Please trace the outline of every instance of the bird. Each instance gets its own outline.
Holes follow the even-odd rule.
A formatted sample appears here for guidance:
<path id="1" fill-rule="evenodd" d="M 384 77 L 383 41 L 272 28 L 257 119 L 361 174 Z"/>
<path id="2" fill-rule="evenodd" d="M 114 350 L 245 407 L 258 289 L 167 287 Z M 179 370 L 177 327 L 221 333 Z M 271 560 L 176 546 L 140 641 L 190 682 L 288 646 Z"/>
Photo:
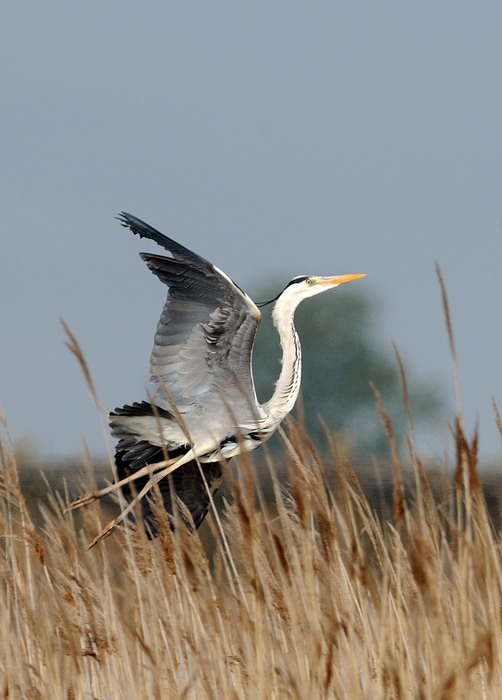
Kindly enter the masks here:
<path id="1" fill-rule="evenodd" d="M 117 480 L 106 487 L 86 494 L 71 504 L 71 509 L 78 508 L 120 488 L 126 505 L 95 539 L 91 546 L 128 520 L 135 522 L 137 505 L 141 503 L 141 516 L 151 539 L 158 535 L 158 525 L 151 495 L 159 491 L 172 529 L 181 521 L 192 532 L 200 526 L 222 481 L 222 464 L 242 453 L 256 449 L 270 437 L 293 408 L 299 393 L 302 366 L 300 341 L 294 323 L 295 310 L 303 300 L 366 276 L 362 274 L 327 276 L 299 275 L 290 280 L 278 295 L 269 301 L 258 304 L 218 267 L 131 214 L 122 211 L 117 218 L 122 226 L 141 238 L 152 240 L 168 252 L 169 256 L 143 252 L 139 255 L 152 273 L 167 286 L 167 296 L 156 330 L 150 361 L 150 380 L 154 389 L 148 399 L 119 407 L 109 414 L 111 433 L 116 440 L 115 459 Z M 273 303 L 272 319 L 282 348 L 282 365 L 271 398 L 263 404 L 258 401 L 252 372 L 252 355 L 255 338 L 262 316 L 260 308 Z"/>

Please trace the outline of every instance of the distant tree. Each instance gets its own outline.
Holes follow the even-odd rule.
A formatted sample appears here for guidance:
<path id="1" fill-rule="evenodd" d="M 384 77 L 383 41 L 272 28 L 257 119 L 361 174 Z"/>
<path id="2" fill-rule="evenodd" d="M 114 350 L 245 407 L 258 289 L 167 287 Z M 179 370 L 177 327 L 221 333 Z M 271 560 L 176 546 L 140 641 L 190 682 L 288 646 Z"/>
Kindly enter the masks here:
<path id="1" fill-rule="evenodd" d="M 398 433 L 402 435 L 405 419 L 397 363 L 390 342 L 386 347 L 378 334 L 378 319 L 381 305 L 366 293 L 359 290 L 344 289 L 338 296 L 327 294 L 304 302 L 296 312 L 295 323 L 301 339 L 303 361 L 302 392 L 295 411 L 296 416 L 303 417 L 310 434 L 321 446 L 325 433 L 320 417 L 344 445 L 359 456 L 386 454 L 388 446 L 377 411 L 375 396 L 370 384 L 375 384 L 381 394 Z M 269 398 L 279 374 L 281 352 L 277 334 L 269 318 L 263 320 L 258 333 L 254 354 L 254 371 L 258 397 L 262 402 Z M 442 407 L 440 396 L 431 382 L 418 381 L 406 371 L 414 418 L 418 424 L 437 419 Z M 259 298 L 269 298 L 274 295 L 262 294 Z"/>

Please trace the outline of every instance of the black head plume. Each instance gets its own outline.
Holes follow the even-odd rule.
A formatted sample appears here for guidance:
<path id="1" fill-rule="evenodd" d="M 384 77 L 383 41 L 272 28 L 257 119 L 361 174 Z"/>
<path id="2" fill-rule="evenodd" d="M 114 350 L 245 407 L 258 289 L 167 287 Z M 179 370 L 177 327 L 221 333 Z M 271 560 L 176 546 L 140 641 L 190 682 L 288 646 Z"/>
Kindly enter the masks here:
<path id="1" fill-rule="evenodd" d="M 280 294 L 279 293 L 276 297 L 268 301 L 255 303 L 257 304 L 255 305 L 260 308 L 262 308 L 274 302 L 279 298 Z"/>
<path id="2" fill-rule="evenodd" d="M 309 277 L 305 275 L 300 275 L 290 280 L 283 290 L 275 297 L 268 301 L 262 302 L 255 304 L 260 308 L 261 308 L 276 301 L 283 293 L 286 289 L 292 285 L 305 281 Z"/>

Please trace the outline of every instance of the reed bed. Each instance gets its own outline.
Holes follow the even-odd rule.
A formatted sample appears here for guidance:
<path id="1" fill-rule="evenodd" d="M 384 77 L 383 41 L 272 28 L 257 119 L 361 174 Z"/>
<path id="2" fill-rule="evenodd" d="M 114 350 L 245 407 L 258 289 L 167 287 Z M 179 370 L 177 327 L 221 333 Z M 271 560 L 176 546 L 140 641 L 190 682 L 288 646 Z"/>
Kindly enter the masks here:
<path id="1" fill-rule="evenodd" d="M 87 546 L 107 517 L 97 503 L 77 517 L 63 513 L 64 499 L 53 497 L 42 526 L 35 527 L 22 495 L 14 457 L 4 445 L 1 455 L 0 527 L 1 536 L 0 624 L 3 642 L 0 652 L 0 691 L 5 698 L 111 698 L 263 699 L 362 698 L 502 698 L 502 566 L 500 537 L 488 516 L 477 468 L 476 439 L 467 440 L 458 422 L 454 433 L 458 460 L 448 488 L 435 493 L 413 448 L 409 452 L 412 486 L 405 485 L 392 427 L 380 408 L 392 444 L 393 488 L 388 517 L 377 517 L 348 461 L 336 452 L 336 445 L 321 459 L 300 427 L 291 421 L 281 453 L 268 454 L 266 473 L 256 474 L 249 459 L 240 460 L 239 469 L 227 469 L 232 495 L 219 521 L 209 515 L 210 547 L 180 527 L 174 534 L 164 521 L 159 539 L 150 543 L 141 527 L 114 535 L 89 551 Z M 274 495 L 272 502 L 255 489 L 256 483 L 269 483 Z M 330 472 L 337 469 L 336 489 L 326 487 Z"/>
<path id="2" fill-rule="evenodd" d="M 445 286 L 437 268 L 453 362 L 458 415 L 452 431 L 456 457 L 454 468 L 443 476 L 441 488 L 431 480 L 415 448 L 409 398 L 403 366 L 396 351 L 408 427 L 407 452 L 404 460 L 380 395 L 375 388 L 378 409 L 389 443 L 390 497 L 381 504 L 367 497 L 350 463 L 330 438 L 330 449 L 319 456 L 302 426 L 291 420 L 282 437 L 282 450 L 266 453 L 265 466 L 258 468 L 247 454 L 225 472 L 231 495 L 221 513 L 208 515 L 207 525 L 195 534 L 169 528 L 165 512 L 159 507 L 160 536 L 150 542 L 141 526 L 112 535 L 92 549 L 87 548 L 111 514 L 102 512 L 105 504 L 96 503 L 82 512 L 65 514 L 70 495 L 52 494 L 36 526 L 21 490 L 19 471 L 7 443 L 0 447 L 0 692 L 4 698 L 67 700 L 78 699 L 297 700 L 502 699 L 502 568 L 499 503 L 488 512 L 478 465 L 477 434 L 467 438 L 463 425 L 455 348 Z M 99 403 L 87 365 L 75 339 L 67 328 L 70 348 L 79 361 L 94 399 Z M 502 435 L 502 418 L 495 404 L 495 419 Z"/>

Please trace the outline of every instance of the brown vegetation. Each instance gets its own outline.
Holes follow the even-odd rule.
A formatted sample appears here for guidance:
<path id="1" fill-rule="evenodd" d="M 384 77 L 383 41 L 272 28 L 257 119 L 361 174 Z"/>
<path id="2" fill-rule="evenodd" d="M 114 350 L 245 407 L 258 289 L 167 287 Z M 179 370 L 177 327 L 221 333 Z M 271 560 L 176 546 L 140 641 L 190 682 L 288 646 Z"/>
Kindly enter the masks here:
<path id="1" fill-rule="evenodd" d="M 5 698 L 41 699 L 112 698 L 260 699 L 269 700 L 326 698 L 371 700 L 482 698 L 498 700 L 502 697 L 502 561 L 498 503 L 488 511 L 478 468 L 477 437 L 467 438 L 460 416 L 452 431 L 456 452 L 455 470 L 438 481 L 424 467 L 416 451 L 405 375 L 398 357 L 408 431 L 407 479 L 391 421 L 376 389 L 377 403 L 390 448 L 390 487 L 380 503 L 366 495 L 352 467 L 332 440 L 330 454 L 319 457 L 302 427 L 291 422 L 280 453 L 266 453 L 265 467 L 254 469 L 249 455 L 241 457 L 237 471 L 226 469 L 231 495 L 222 515 L 210 514 L 204 529 L 192 536 L 180 526 L 174 535 L 167 525 L 165 512 L 159 509 L 160 537 L 150 543 L 141 527 L 114 535 L 89 551 L 87 545 L 101 529 L 105 504 L 96 503 L 76 516 L 63 513 L 70 496 L 52 496 L 36 526 L 26 503 L 13 453 L 4 445 L 0 451 L 0 623 L 3 643 L 0 652 L 0 691 Z M 440 278 L 452 356 L 455 364 L 455 351 L 445 290 Z M 70 336 L 70 347 L 85 364 L 75 340 Z M 455 374 L 459 416 L 462 410 L 459 384 Z M 495 417 L 502 434 L 502 419 L 495 405 Z"/>
<path id="2" fill-rule="evenodd" d="M 388 518 L 377 518 L 349 464 L 336 451 L 321 460 L 299 427 L 292 424 L 284 440 L 284 454 L 268 457 L 268 475 L 259 477 L 273 486 L 273 508 L 256 495 L 251 463 L 241 460 L 238 474 L 228 471 L 233 500 L 222 515 L 223 527 L 210 515 L 212 548 L 204 547 L 200 537 L 180 530 L 173 535 L 165 523 L 158 541 L 148 542 L 141 528 L 113 536 L 90 551 L 86 547 L 100 528 L 100 506 L 94 505 L 76 523 L 54 498 L 41 527 L 35 527 L 22 496 L 15 461 L 6 449 L 2 454 L 0 527 L 2 532 L 0 610 L 3 643 L 0 655 L 1 690 L 8 698 L 306 698 L 502 698 L 502 564 L 500 538 L 488 516 L 477 470 L 475 441 L 469 441 L 457 424 L 457 470 L 439 501 L 414 450 L 410 450 L 414 488 L 403 486 L 398 452 L 393 450 L 393 497 Z M 280 461 L 287 465 L 290 483 L 287 492 L 275 469 Z M 327 472 L 337 468 L 337 489 L 326 489 Z"/>

